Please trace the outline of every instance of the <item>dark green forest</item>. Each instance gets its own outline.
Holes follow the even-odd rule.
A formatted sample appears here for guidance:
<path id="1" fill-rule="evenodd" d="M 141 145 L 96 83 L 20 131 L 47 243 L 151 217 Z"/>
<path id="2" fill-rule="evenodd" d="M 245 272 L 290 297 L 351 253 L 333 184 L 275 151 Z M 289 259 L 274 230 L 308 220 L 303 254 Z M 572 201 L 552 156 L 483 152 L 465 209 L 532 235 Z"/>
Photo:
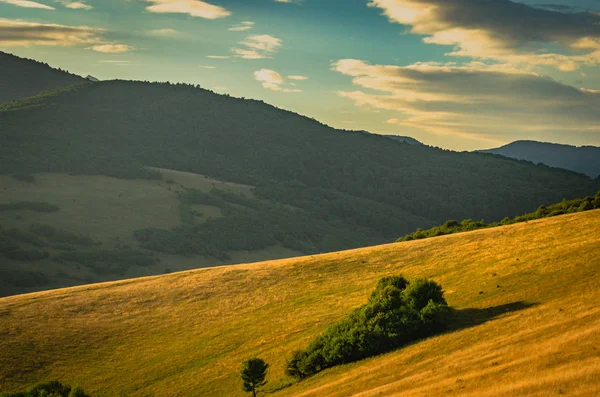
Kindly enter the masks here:
<path id="1" fill-rule="evenodd" d="M 62 70 L 49 67 L 47 64 L 28 59 L 22 58 L 0 51 L 0 63 L 1 67 L 0 86 L 0 103 L 13 100 L 24 98 L 35 95 L 47 90 L 55 89 L 71 85 L 83 83 L 87 81 L 81 77 Z"/>
<path id="2" fill-rule="evenodd" d="M 316 121 L 260 102 L 219 95 L 195 86 L 179 84 L 109 81 L 65 88 L 20 101 L 11 102 L 0 107 L 0 137 L 5 144 L 0 149 L 0 173 L 65 172 L 75 174 L 100 174 L 124 178 L 161 178 L 160 174 L 143 167 L 150 166 L 199 173 L 222 180 L 254 185 L 259 199 L 293 206 L 300 211 L 284 215 L 303 217 L 309 222 L 320 220 L 349 237 L 330 236 L 340 244 L 323 244 L 298 237 L 299 244 L 308 245 L 307 252 L 324 249 L 329 246 L 348 248 L 371 243 L 360 236 L 371 234 L 374 241 L 390 241 L 419 227 L 430 227 L 451 218 L 458 219 L 469 218 L 493 221 L 531 211 L 542 205 L 588 195 L 598 189 L 600 182 L 576 173 L 480 153 L 460 153 L 419 145 L 411 145 L 368 133 L 335 130 Z M 273 214 L 263 229 L 275 227 L 281 215 Z M 347 231 L 347 225 L 356 225 L 358 229 Z"/>

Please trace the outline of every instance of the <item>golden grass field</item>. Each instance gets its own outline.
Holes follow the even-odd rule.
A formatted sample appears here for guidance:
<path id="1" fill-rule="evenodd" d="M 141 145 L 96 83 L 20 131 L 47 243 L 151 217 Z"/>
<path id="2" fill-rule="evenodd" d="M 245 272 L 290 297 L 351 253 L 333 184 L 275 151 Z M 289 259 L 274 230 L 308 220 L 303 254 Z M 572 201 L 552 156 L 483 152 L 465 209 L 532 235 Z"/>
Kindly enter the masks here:
<path id="1" fill-rule="evenodd" d="M 308 257 L 208 269 L 10 297 L 0 299 L 0 389 L 17 390 L 42 380 L 57 379 L 80 386 L 95 396 L 243 396 L 239 374 L 242 360 L 258 355 L 270 363 L 268 390 L 273 391 L 289 382 L 284 376 L 285 360 L 294 349 L 301 348 L 330 325 L 364 303 L 380 277 L 391 274 L 432 278 L 444 286 L 448 302 L 458 310 L 453 330 L 385 355 L 328 370 L 314 377 L 272 393 L 277 396 L 600 396 L 600 211 L 591 211 L 480 231 Z"/>

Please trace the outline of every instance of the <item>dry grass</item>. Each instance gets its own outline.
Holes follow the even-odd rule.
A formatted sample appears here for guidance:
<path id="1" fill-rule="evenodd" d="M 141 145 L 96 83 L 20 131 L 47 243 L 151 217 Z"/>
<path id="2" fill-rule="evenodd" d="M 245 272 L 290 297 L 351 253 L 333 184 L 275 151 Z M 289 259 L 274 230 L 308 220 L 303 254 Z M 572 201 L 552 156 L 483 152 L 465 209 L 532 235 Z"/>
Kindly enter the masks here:
<path id="1" fill-rule="evenodd" d="M 197 270 L 163 276 L 66 289 L 0 299 L 0 387 L 14 390 L 50 377 L 79 384 L 97 396 L 242 396 L 238 372 L 243 359 L 260 355 L 272 365 L 269 376 L 272 386 L 282 382 L 285 358 L 355 307 L 363 304 L 379 278 L 390 273 L 433 278 L 444 286 L 450 304 L 459 309 L 455 330 L 382 356 L 327 371 L 274 394 L 279 395 L 327 396 L 376 395 L 428 396 L 438 395 L 503 396 L 600 395 L 600 246 L 600 210 L 487 230 L 331 254 L 247 265 Z"/>

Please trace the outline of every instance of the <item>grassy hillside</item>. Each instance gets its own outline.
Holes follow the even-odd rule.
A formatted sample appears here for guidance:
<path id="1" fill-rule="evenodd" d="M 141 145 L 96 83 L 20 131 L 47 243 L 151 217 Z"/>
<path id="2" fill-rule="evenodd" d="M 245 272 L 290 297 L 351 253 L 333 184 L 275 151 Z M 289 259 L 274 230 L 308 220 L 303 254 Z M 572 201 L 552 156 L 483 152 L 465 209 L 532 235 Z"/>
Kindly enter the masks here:
<path id="1" fill-rule="evenodd" d="M 577 147 L 569 145 L 530 141 L 516 141 L 499 148 L 482 151 L 483 152 L 496 154 L 517 159 L 530 161 L 536 163 L 542 163 L 552 167 L 557 167 L 571 170 L 585 174 L 593 178 L 600 178 L 600 147 L 588 146 Z"/>
<path id="2" fill-rule="evenodd" d="M 600 393 L 598 378 L 600 374 L 600 309 L 596 303 L 600 297 L 600 211 L 596 210 L 478 231 L 337 253 L 247 265 L 216 268 L 4 298 L 0 299 L 0 389 L 16 390 L 43 379 L 59 378 L 98 396 L 130 395 L 135 396 L 170 395 L 243 396 L 238 373 L 242 360 L 258 355 L 271 364 L 269 378 L 272 390 L 290 383 L 283 375 L 285 360 L 294 349 L 302 348 L 328 326 L 365 302 L 380 277 L 392 274 L 432 278 L 444 287 L 449 304 L 458 309 L 452 331 L 386 355 L 330 370 L 276 392 L 275 396 L 304 396 L 393 395 L 536 396 L 561 395 L 588 396 Z"/>
<path id="3" fill-rule="evenodd" d="M 157 252 L 141 248 L 134 236 L 135 231 L 150 228 L 175 228 L 182 223 L 181 193 L 191 189 L 208 194 L 214 187 L 220 191 L 251 196 L 251 186 L 220 182 L 194 174 L 160 169 L 162 180 L 125 180 L 111 177 L 56 174 L 35 174 L 33 182 L 19 180 L 13 177 L 0 175 L 0 296 L 89 283 L 158 274 L 201 267 L 297 256 L 302 253 L 275 244 L 258 250 L 226 250 L 224 258 L 196 255 L 181 255 Z M 114 255 L 106 260 L 90 263 L 89 258 L 71 258 L 67 261 L 59 259 L 76 253 L 113 252 L 123 248 L 150 255 L 155 259 L 154 263 L 135 264 L 130 255 L 125 255 L 125 262 L 116 263 Z M 36 225 L 46 225 L 81 239 L 92 239 L 96 246 L 70 244 L 69 238 L 59 242 L 31 232 Z M 197 215 L 194 220 L 200 224 L 217 221 L 227 216 L 219 207 L 199 204 L 191 208 Z M 49 257 L 36 260 L 7 257 L 7 246 L 16 246 L 23 252 L 47 252 Z M 58 210 L 45 212 L 33 211 L 25 206 L 14 206 L 27 201 L 47 204 Z"/>
<path id="4" fill-rule="evenodd" d="M 11 54 L 0 51 L 0 96 L 0 103 L 33 96 L 45 91 L 72 85 L 85 83 L 87 81 L 81 77 L 59 69 L 54 69 L 47 64 L 28 59 L 15 56 Z"/>

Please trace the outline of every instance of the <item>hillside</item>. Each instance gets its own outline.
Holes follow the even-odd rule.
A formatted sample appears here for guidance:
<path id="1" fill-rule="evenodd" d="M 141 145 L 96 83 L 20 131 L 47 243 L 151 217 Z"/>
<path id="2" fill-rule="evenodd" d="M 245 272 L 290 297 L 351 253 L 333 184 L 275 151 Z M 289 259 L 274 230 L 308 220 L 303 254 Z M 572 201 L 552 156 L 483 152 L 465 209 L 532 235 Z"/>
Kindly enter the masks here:
<path id="1" fill-rule="evenodd" d="M 393 140 L 406 143 L 413 145 L 421 145 L 423 144 L 419 141 L 411 137 L 406 136 L 390 135 L 383 135 Z"/>
<path id="2" fill-rule="evenodd" d="M 598 395 L 600 311 L 596 303 L 600 295 L 600 228 L 600 210 L 437 238 L 272 262 L 216 268 L 4 298 L 0 299 L 0 389 L 15 390 L 44 379 L 58 378 L 98 396 L 196 395 L 243 396 L 238 375 L 242 360 L 257 355 L 271 364 L 269 378 L 271 390 L 290 383 L 283 376 L 285 358 L 356 307 L 363 304 L 379 279 L 388 274 L 433 278 L 444 287 L 449 304 L 458 309 L 451 331 L 385 355 L 327 371 L 278 392 L 274 396 L 301 396 L 394 395 L 419 396 L 448 394 L 470 396 L 545 396 L 559 394 L 582 396 Z"/>
<path id="3" fill-rule="evenodd" d="M 336 130 L 305 117 L 260 102 L 222 96 L 194 86 L 117 81 L 107 81 L 64 88 L 0 106 L 0 159 L 0 187 L 4 192 L 0 200 L 0 219 L 3 229 L 0 235 L 0 295 L 156 274 L 204 266 L 271 259 L 326 252 L 390 242 L 418 228 L 428 228 L 450 219 L 468 218 L 495 221 L 535 210 L 542 205 L 596 193 L 600 183 L 575 173 L 486 154 L 452 152 L 420 145 L 409 145 L 373 134 Z M 228 190 L 226 183 L 241 187 Z M 50 207 L 54 212 L 38 211 Z"/>
<path id="4" fill-rule="evenodd" d="M 584 146 L 578 147 L 569 145 L 530 141 L 517 141 L 498 148 L 481 151 L 482 152 L 496 154 L 517 159 L 530 161 L 534 163 L 542 163 L 552 167 L 562 168 L 582 173 L 594 178 L 600 177 L 600 147 L 588 146 Z"/>
<path id="5" fill-rule="evenodd" d="M 59 88 L 76 84 L 81 84 L 87 81 L 81 77 L 65 71 L 53 68 L 47 64 L 24 58 L 0 51 L 0 103 L 33 96 L 45 91 Z"/>

